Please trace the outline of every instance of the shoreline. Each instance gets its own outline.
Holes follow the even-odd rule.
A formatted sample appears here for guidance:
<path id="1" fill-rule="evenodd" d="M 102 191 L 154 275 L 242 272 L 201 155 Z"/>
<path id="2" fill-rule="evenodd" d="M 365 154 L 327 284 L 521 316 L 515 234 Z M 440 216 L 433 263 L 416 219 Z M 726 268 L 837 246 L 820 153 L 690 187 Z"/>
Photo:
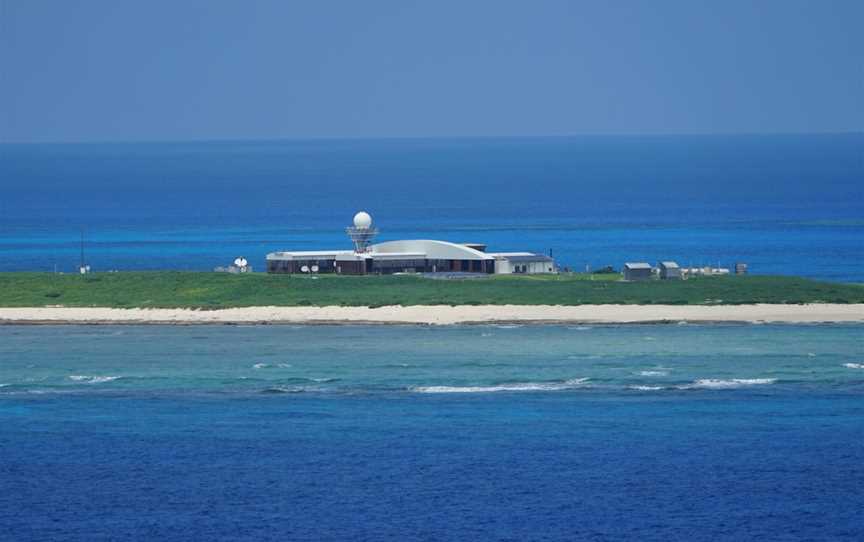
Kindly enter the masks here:
<path id="1" fill-rule="evenodd" d="M 864 304 L 804 304 L 800 305 L 753 304 L 749 305 L 583 305 L 571 306 L 549 305 L 433 305 L 365 307 L 324 306 L 320 307 L 286 307 L 266 306 L 220 309 L 128 309 L 89 307 L 85 308 L 61 307 L 0 308 L 0 325 L 320 325 L 468 325 L 513 324 L 551 325 L 572 324 L 673 324 L 684 323 L 709 324 L 751 324 L 774 323 L 799 324 L 864 323 Z"/>

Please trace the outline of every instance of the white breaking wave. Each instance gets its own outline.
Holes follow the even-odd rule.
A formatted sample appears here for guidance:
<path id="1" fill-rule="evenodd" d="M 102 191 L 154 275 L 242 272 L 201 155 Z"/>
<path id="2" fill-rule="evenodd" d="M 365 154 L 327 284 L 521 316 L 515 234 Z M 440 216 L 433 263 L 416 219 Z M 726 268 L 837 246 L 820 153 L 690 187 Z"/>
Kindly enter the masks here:
<path id="1" fill-rule="evenodd" d="M 639 371 L 637 374 L 641 376 L 666 376 L 669 374 L 668 371 L 652 370 L 647 370 L 643 371 Z"/>
<path id="2" fill-rule="evenodd" d="M 640 391 L 656 391 L 665 389 L 661 386 L 655 386 L 637 385 L 628 386 L 628 389 Z"/>
<path id="3" fill-rule="evenodd" d="M 278 368 L 291 368 L 293 365 L 286 363 L 268 364 L 270 363 L 256 363 L 251 367 L 255 369 Z"/>
<path id="4" fill-rule="evenodd" d="M 119 376 L 98 376 L 76 375 L 72 375 L 68 378 L 74 381 L 87 383 L 90 384 L 95 384 L 108 382 L 116 380 L 120 378 Z"/>
<path id="5" fill-rule="evenodd" d="M 504 384 L 489 386 L 423 386 L 411 388 L 411 391 L 422 393 L 479 393 L 502 392 L 547 391 L 559 391 L 583 387 L 589 378 L 579 378 L 560 382 L 535 383 L 531 382 L 520 383 Z"/>
<path id="6" fill-rule="evenodd" d="M 758 378 L 754 379 L 700 379 L 691 384 L 679 387 L 682 389 L 692 389 L 696 388 L 715 389 L 722 389 L 737 388 L 746 386 L 763 385 L 767 385 L 775 383 L 777 379 L 769 378 Z"/>
<path id="7" fill-rule="evenodd" d="M 843 366 L 847 368 L 854 369 L 864 369 L 864 363 L 845 363 Z"/>

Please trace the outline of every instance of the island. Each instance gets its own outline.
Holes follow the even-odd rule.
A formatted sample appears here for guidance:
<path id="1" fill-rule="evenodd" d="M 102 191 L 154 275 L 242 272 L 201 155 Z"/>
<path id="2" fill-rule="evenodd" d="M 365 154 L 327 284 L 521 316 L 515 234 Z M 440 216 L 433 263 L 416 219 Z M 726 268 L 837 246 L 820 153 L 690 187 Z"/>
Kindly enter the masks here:
<path id="1" fill-rule="evenodd" d="M 0 324 L 40 323 L 326 323 L 453 324 L 484 323 L 618 323 L 743 322 L 864 322 L 864 285 L 826 282 L 797 277 L 748 275 L 692 278 L 687 280 L 624 281 L 620 274 L 491 275 L 483 278 L 437 279 L 415 274 L 374 276 L 241 274 L 172 271 L 91 273 L 85 275 L 21 272 L 0 273 Z"/>

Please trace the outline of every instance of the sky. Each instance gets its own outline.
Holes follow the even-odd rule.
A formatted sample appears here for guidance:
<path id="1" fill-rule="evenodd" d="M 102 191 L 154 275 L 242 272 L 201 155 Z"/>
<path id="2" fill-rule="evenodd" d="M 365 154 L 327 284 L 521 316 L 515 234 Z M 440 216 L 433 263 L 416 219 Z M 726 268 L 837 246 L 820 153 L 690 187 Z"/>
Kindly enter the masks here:
<path id="1" fill-rule="evenodd" d="M 0 0 L 0 142 L 54 142 L 306 138 L 359 138 L 608 134 L 767 133 L 864 132 L 864 2 L 857 0 L 723 0 L 565 1 L 455 0 L 416 1 L 158 0 Z"/>

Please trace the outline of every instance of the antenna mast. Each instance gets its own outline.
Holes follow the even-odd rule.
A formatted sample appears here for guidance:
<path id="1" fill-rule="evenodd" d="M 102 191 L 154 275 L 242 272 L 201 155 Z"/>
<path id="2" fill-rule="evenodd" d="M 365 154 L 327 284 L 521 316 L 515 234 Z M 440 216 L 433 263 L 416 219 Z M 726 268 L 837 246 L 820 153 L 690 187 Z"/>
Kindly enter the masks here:
<path id="1" fill-rule="evenodd" d="M 84 232 L 83 227 L 80 232 L 80 258 L 79 273 L 83 275 L 89 273 L 90 269 L 85 263 L 84 242 Z"/>
<path id="2" fill-rule="evenodd" d="M 355 253 L 360 254 L 368 252 L 373 239 L 378 233 L 378 229 L 372 226 L 372 220 L 370 215 L 364 211 L 360 211 L 355 216 L 353 222 L 354 226 L 346 228 L 346 232 L 353 243 L 355 248 Z"/>

